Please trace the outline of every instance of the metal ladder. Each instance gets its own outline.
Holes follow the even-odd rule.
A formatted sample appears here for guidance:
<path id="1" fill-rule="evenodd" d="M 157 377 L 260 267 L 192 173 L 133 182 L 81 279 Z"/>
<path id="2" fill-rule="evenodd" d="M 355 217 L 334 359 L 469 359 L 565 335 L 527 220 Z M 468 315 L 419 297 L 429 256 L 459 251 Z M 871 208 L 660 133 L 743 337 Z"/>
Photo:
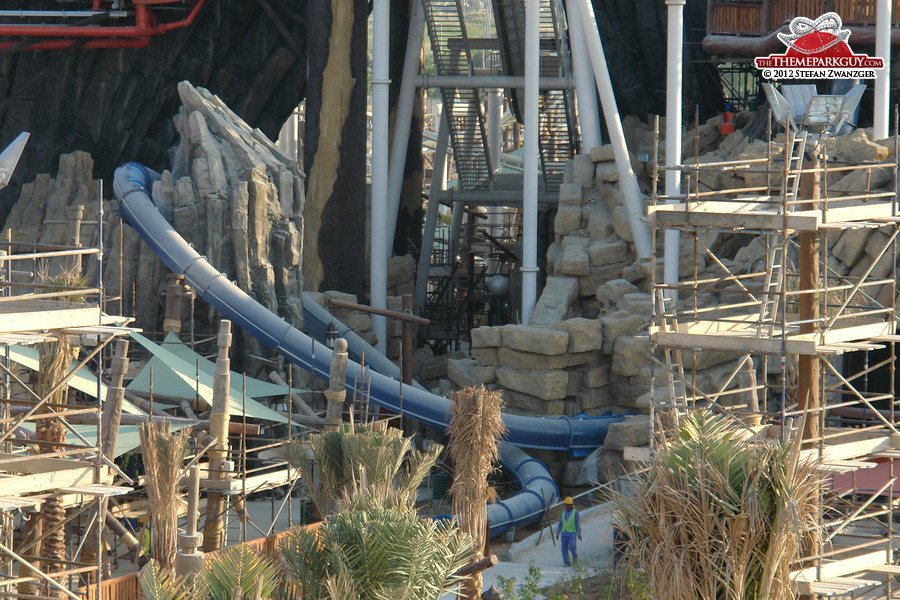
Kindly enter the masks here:
<path id="1" fill-rule="evenodd" d="M 778 316 L 778 305 L 780 301 L 780 293 L 785 281 L 784 276 L 786 265 L 785 247 L 787 241 L 779 239 L 781 235 L 771 234 L 767 238 L 766 271 L 764 293 L 760 307 L 760 324 L 757 335 L 772 335 Z M 790 212 L 793 205 L 786 204 L 797 199 L 799 190 L 800 178 L 808 135 L 807 131 L 795 132 L 789 129 L 786 147 L 786 162 L 782 193 L 783 200 L 782 210 Z"/>
<path id="2" fill-rule="evenodd" d="M 673 407 L 687 407 L 693 404 L 693 394 L 689 395 L 686 383 L 682 351 L 678 348 L 665 347 L 663 351 L 666 370 L 667 385 L 670 398 L 670 402 Z M 674 314 L 666 316 L 666 306 L 672 303 L 672 299 L 664 297 L 663 290 L 655 290 L 657 303 L 660 308 L 660 314 L 659 321 L 662 331 L 672 333 L 677 331 L 677 319 Z"/>
<path id="3" fill-rule="evenodd" d="M 787 135 L 786 154 L 786 171 L 782 188 L 782 194 L 789 201 L 796 200 L 798 195 L 800 178 L 808 135 L 807 131 L 796 132 L 789 130 Z M 786 207 L 789 211 L 792 209 Z"/>
<path id="4" fill-rule="evenodd" d="M 766 241 L 769 245 L 766 256 L 766 272 L 763 296 L 760 307 L 760 324 L 757 335 L 772 335 L 778 316 L 778 307 L 780 300 L 780 293 L 784 280 L 784 273 L 786 265 L 784 263 L 784 245 L 779 243 L 772 243 L 771 239 Z M 777 237 L 769 234 L 767 238 Z"/>

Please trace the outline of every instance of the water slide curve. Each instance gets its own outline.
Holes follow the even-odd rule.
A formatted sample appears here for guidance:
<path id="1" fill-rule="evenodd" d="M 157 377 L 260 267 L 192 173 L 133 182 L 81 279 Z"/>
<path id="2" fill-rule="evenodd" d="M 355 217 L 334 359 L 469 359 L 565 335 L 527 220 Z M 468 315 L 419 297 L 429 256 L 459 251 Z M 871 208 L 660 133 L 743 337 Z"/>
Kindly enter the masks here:
<path id="1" fill-rule="evenodd" d="M 151 200 L 149 190 L 156 175 L 138 163 L 128 163 L 115 171 L 114 191 L 119 201 L 121 213 L 170 270 L 183 276 L 197 293 L 240 327 L 296 365 L 326 379 L 330 376 L 331 351 L 271 312 L 237 287 L 192 248 L 161 215 Z M 622 416 L 584 417 L 532 417 L 504 414 L 503 418 L 509 432 L 502 450 L 502 461 L 518 480 L 524 490 L 511 499 L 489 505 L 488 515 L 492 536 L 500 535 L 511 526 L 520 526 L 538 519 L 548 504 L 558 499 L 559 491 L 542 463 L 529 457 L 515 446 L 541 449 L 591 451 L 603 443 L 609 424 L 621 420 Z M 375 371 L 371 376 L 371 403 L 390 411 L 417 420 L 443 432 L 449 423 L 450 401 L 416 386 L 410 386 Z M 362 371 L 359 363 L 348 359 L 347 376 L 348 388 Z M 324 328 L 327 317 L 313 310 L 305 313 L 314 317 L 314 327 Z"/>

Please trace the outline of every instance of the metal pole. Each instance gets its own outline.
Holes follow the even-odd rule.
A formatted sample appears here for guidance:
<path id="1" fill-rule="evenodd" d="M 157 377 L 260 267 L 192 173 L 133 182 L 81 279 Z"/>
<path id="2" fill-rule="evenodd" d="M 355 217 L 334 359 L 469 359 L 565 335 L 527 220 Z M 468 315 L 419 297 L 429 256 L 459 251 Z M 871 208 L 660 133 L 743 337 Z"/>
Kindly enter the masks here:
<path id="1" fill-rule="evenodd" d="M 431 255 L 433 250 L 435 231 L 440 204 L 435 192 L 444 190 L 446 183 L 447 161 L 447 151 L 449 139 L 449 127 L 443 110 L 438 126 L 436 147 L 432 172 L 423 236 L 423 241 L 417 270 L 415 296 L 415 310 L 420 312 L 424 306 L 426 297 Z"/>
<path id="2" fill-rule="evenodd" d="M 403 69 L 390 152 L 388 174 L 388 201 L 387 230 L 385 234 L 385 243 L 389 257 L 393 245 L 400 202 L 412 118 L 417 88 L 417 78 L 420 68 L 422 46 L 425 26 L 423 9 L 419 0 L 413 0 Z"/>
<path id="3" fill-rule="evenodd" d="M 566 0 L 566 10 L 569 27 L 569 39 L 575 80 L 578 122 L 580 127 L 583 151 L 588 152 L 594 147 L 599 147 L 602 143 L 599 120 L 599 114 L 596 85 L 591 65 L 583 30 L 578 24 L 579 18 L 575 0 Z"/>
<path id="4" fill-rule="evenodd" d="M 666 167 L 674 167 L 681 165 L 682 145 L 682 97 L 683 75 L 683 15 L 685 0 L 666 0 L 668 24 L 667 41 L 666 122 Z M 664 235 L 664 285 L 676 285 L 679 280 L 680 239 L 679 230 L 675 228 L 666 228 Z M 681 169 L 668 169 L 665 175 L 665 194 L 671 198 L 681 193 Z M 677 290 L 667 289 L 665 295 L 672 300 L 677 300 Z M 677 199 L 670 199 L 668 203 L 676 203 Z"/>
<path id="5" fill-rule="evenodd" d="M 463 87 L 485 89 L 497 88 L 510 89 L 525 89 L 525 76 L 494 75 L 419 75 L 416 78 L 416 83 L 419 87 L 430 88 L 458 88 Z M 543 76 L 538 78 L 538 87 L 543 90 L 565 90 L 577 88 L 577 83 L 574 77 L 564 76 Z"/>
<path id="6" fill-rule="evenodd" d="M 370 254 L 370 305 L 377 308 L 387 309 L 387 275 L 388 247 L 392 237 L 393 225 L 389 226 L 388 144 L 389 130 L 389 36 L 390 0 L 374 0 L 373 17 L 373 35 L 374 49 L 372 82 L 373 96 L 372 156 L 372 221 L 371 226 L 372 236 Z M 372 317 L 374 331 L 377 337 L 376 348 L 382 353 L 386 352 L 387 331 L 385 318 L 377 315 Z"/>
<path id="7" fill-rule="evenodd" d="M 491 89 L 487 91 L 487 126 L 488 132 L 487 139 L 490 162 L 495 172 L 499 170 L 501 166 L 502 146 L 502 119 L 501 115 L 503 92 L 501 89 Z"/>
<path id="8" fill-rule="evenodd" d="M 638 258 L 651 258 L 650 234 L 647 224 L 643 222 L 643 202 L 637 179 L 631 167 L 630 159 L 606 61 L 592 5 L 589 0 L 576 0 L 591 61 L 608 132 L 613 149 L 619 177 L 619 184 L 632 233 Z"/>
<path id="9" fill-rule="evenodd" d="M 521 269 L 522 277 L 522 323 L 528 323 L 537 300 L 537 287 L 538 273 L 537 258 L 538 180 L 539 174 L 538 151 L 539 105 L 538 100 L 539 92 L 538 85 L 540 61 L 539 49 L 540 35 L 540 0 L 526 0 L 525 37 L 525 92 L 524 111 L 525 129 L 523 187 L 523 258 Z"/>
<path id="10" fill-rule="evenodd" d="M 890 81 L 892 0 L 877 0 L 875 54 L 884 60 L 884 68 L 877 72 L 875 84 L 874 115 L 874 137 L 879 140 L 887 138 L 889 129 Z"/>

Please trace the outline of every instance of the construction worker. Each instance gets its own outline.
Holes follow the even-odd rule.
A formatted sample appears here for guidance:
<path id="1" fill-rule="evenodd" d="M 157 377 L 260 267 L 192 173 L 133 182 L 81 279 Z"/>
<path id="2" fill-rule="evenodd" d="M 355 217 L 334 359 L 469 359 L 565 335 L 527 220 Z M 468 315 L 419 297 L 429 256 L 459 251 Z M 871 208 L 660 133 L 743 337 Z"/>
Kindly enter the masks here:
<path id="1" fill-rule="evenodd" d="M 720 133 L 723 135 L 728 135 L 735 132 L 734 117 L 734 107 L 732 103 L 728 102 L 725 106 L 725 111 L 722 115 L 722 123 L 720 127 Z"/>
<path id="2" fill-rule="evenodd" d="M 562 554 L 565 566 L 571 566 L 572 562 L 578 559 L 576 542 L 575 538 L 581 540 L 582 536 L 579 513 L 574 508 L 573 499 L 567 496 L 564 500 L 564 511 L 560 519 L 557 529 L 557 537 L 560 541 Z M 571 562 L 568 556 L 571 551 Z"/>

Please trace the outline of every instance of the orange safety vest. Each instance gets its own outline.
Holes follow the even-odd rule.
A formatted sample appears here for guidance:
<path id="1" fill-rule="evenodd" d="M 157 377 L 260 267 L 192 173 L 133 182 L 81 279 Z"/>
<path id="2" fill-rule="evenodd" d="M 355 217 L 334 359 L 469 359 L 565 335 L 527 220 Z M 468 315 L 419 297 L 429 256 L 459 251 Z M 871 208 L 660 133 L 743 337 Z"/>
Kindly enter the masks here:
<path id="1" fill-rule="evenodd" d="M 725 111 L 722 116 L 723 120 L 722 124 L 720 127 L 720 134 L 727 135 L 735 132 L 735 127 L 733 123 L 733 113 L 729 111 Z"/>

